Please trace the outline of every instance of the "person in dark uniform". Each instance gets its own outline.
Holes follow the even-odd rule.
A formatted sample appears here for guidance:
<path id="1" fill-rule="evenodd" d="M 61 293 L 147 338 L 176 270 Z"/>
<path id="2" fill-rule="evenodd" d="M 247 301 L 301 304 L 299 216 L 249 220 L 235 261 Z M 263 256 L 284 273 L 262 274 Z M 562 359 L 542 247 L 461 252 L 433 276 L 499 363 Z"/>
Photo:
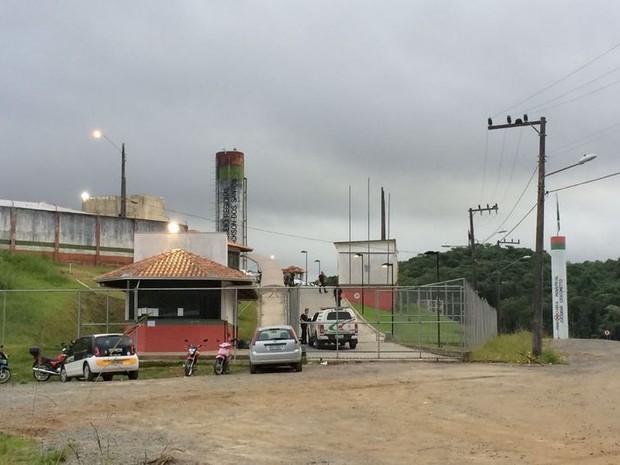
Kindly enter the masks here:
<path id="1" fill-rule="evenodd" d="M 318 277 L 319 281 L 319 293 L 323 293 L 321 292 L 327 293 L 327 291 L 325 285 L 325 274 L 321 271 Z"/>
<path id="2" fill-rule="evenodd" d="M 338 284 L 334 289 L 333 294 L 334 292 L 334 296 L 335 302 L 337 307 L 341 307 L 342 293 L 342 289 L 341 289 Z"/>
<path id="3" fill-rule="evenodd" d="M 300 317 L 301 333 L 301 343 L 303 344 L 307 344 L 308 337 L 308 323 L 310 320 L 309 314 L 309 310 L 310 309 L 306 308 L 303 313 Z"/>

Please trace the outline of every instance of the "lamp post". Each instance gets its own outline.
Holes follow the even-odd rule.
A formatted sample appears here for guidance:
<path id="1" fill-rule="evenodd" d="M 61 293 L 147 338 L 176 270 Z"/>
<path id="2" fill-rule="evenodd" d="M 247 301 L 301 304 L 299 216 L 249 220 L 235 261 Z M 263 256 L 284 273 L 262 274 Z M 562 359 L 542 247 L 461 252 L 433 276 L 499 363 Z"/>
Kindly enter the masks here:
<path id="1" fill-rule="evenodd" d="M 394 337 L 394 292 L 393 285 L 394 287 L 393 267 L 393 263 L 386 262 L 381 265 L 382 267 L 387 268 L 389 269 L 391 278 L 390 280 L 391 290 L 391 332 L 393 339 Z"/>
<path id="2" fill-rule="evenodd" d="M 302 250 L 301 253 L 305 255 L 305 281 L 306 287 L 308 284 L 308 253 L 306 250 Z"/>
<path id="3" fill-rule="evenodd" d="M 363 316 L 365 311 L 364 290 L 364 258 L 362 253 L 356 253 L 355 256 L 361 258 L 361 298 L 362 310 L 362 314 Z"/>
<path id="4" fill-rule="evenodd" d="M 435 301 L 436 309 L 437 331 L 437 339 L 438 347 L 442 346 L 440 341 L 441 341 L 440 337 L 441 327 L 440 313 L 439 304 L 439 298 L 437 295 Z M 423 254 L 429 256 L 435 255 L 436 261 L 436 280 L 437 284 L 440 280 L 439 269 L 439 251 L 428 251 Z"/>
<path id="5" fill-rule="evenodd" d="M 103 133 L 99 130 L 95 130 L 92 134 L 94 138 L 98 139 L 102 137 L 106 140 L 118 150 L 120 151 L 121 155 L 121 187 L 120 210 L 120 217 L 125 218 L 126 216 L 126 167 L 126 162 L 125 145 L 126 144 L 122 143 L 120 148 L 110 139 Z"/>
<path id="6" fill-rule="evenodd" d="M 532 257 L 529 255 L 525 255 L 511 262 L 502 268 L 496 271 L 497 276 L 496 291 L 496 297 L 497 301 L 496 305 L 497 315 L 497 335 L 501 334 L 501 322 L 502 318 L 501 307 L 501 273 L 512 266 L 520 261 L 525 260 Z"/>
<path id="7" fill-rule="evenodd" d="M 314 261 L 318 263 L 319 271 L 319 276 L 321 273 L 321 263 L 320 259 L 315 259 Z"/>
<path id="8" fill-rule="evenodd" d="M 545 133 L 545 118 L 541 118 L 540 141 L 540 147 L 538 165 L 537 215 L 536 226 L 535 274 L 534 280 L 533 303 L 534 307 L 533 311 L 532 328 L 533 337 L 532 348 L 532 352 L 534 356 L 540 356 L 542 352 L 543 314 L 543 286 L 544 264 L 544 217 L 545 187 L 545 178 L 556 173 L 581 165 L 594 159 L 597 156 L 593 154 L 587 154 L 582 157 L 578 163 L 545 174 L 545 138 L 543 137 Z"/>
<path id="9" fill-rule="evenodd" d="M 423 254 L 429 256 L 434 255 L 436 258 L 436 282 L 439 282 L 440 280 L 439 267 L 439 256 L 440 252 L 436 251 L 428 251 Z"/>

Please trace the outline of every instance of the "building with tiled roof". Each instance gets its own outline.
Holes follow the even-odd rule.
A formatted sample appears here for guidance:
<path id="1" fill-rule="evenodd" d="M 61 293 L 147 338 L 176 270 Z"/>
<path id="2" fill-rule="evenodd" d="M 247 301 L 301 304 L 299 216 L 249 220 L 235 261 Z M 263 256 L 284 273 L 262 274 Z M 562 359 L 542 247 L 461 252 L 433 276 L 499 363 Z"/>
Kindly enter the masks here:
<path id="1" fill-rule="evenodd" d="M 126 291 L 126 320 L 134 321 L 142 315 L 149 314 L 147 323 L 136 330 L 135 341 L 139 352 L 177 352 L 183 349 L 185 340 L 198 341 L 208 338 L 207 349 L 216 349 L 218 340 L 222 341 L 234 336 L 238 300 L 257 300 L 256 284 L 253 277 L 194 253 L 179 248 L 175 248 L 106 273 L 95 278 L 100 285 Z"/>

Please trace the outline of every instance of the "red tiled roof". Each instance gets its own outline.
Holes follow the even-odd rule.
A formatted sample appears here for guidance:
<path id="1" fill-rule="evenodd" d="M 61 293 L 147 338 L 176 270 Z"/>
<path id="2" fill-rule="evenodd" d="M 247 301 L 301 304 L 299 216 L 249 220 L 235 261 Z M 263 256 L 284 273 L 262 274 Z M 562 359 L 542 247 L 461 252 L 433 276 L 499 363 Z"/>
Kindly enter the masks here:
<path id="1" fill-rule="evenodd" d="M 94 278 L 96 282 L 135 278 L 170 279 L 184 278 L 189 279 L 207 279 L 220 280 L 224 279 L 247 280 L 247 276 L 239 271 L 225 266 L 203 257 L 186 251 L 182 249 L 173 249 L 163 253 L 117 269 Z"/>
<path id="2" fill-rule="evenodd" d="M 241 251 L 244 252 L 249 252 L 253 251 L 253 248 L 232 241 L 228 241 L 227 246 L 228 244 L 228 247 L 236 248 Z"/>

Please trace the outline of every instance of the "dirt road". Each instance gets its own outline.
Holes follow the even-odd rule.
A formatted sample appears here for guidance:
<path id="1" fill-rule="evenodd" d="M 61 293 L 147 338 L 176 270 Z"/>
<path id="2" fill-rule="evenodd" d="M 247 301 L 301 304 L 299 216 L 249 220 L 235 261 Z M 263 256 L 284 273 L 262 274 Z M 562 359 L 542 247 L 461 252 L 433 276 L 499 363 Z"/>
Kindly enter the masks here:
<path id="1" fill-rule="evenodd" d="M 575 464 L 614 465 L 620 462 L 620 423 L 617 404 L 620 399 L 620 342 L 572 340 L 557 346 L 569 355 L 568 365 L 546 366 L 412 362 L 372 362 L 343 365 L 305 365 L 303 373 L 279 372 L 134 381 L 50 383 L 0 386 L 0 429 L 35 436 L 44 444 L 73 445 L 72 463 L 138 464 L 142 463 L 295 465 L 480 464 Z M 169 462 L 148 462 L 168 456 Z"/>

